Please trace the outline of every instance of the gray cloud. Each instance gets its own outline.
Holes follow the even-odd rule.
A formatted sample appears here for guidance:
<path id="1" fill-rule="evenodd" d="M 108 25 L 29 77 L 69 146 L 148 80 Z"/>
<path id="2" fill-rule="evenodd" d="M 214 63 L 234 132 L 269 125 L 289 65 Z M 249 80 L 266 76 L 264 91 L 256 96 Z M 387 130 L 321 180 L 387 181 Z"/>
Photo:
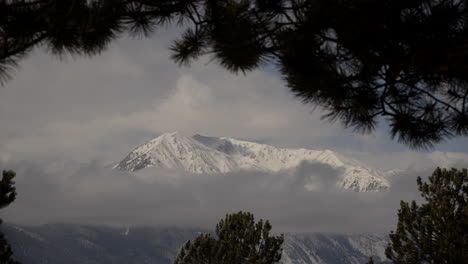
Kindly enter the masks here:
<path id="1" fill-rule="evenodd" d="M 325 232 L 386 232 L 395 226 L 399 200 L 409 200 L 418 199 L 415 181 L 417 175 L 429 175 L 430 171 L 408 172 L 392 178 L 392 191 L 381 193 L 358 193 L 337 189 L 334 184 L 340 172 L 323 164 L 304 163 L 296 169 L 272 174 L 246 171 L 220 175 L 197 175 L 157 169 L 149 169 L 135 175 L 111 170 L 102 166 L 99 161 L 86 164 L 71 164 L 56 166 L 20 162 L 15 164 L 3 165 L 17 170 L 18 199 L 11 207 L 1 211 L 6 221 L 25 224 L 52 223 L 56 222 L 115 225 L 185 226 L 210 228 L 225 214 L 241 210 L 253 212 L 257 217 L 271 220 L 275 230 L 293 232 L 297 231 L 306 232 L 318 231 Z M 306 186 L 311 184 L 320 187 L 312 190 Z"/>
<path id="2" fill-rule="evenodd" d="M 320 120 L 320 112 L 311 114 L 311 107 L 303 105 L 289 93 L 280 77 L 270 72 L 256 71 L 244 76 L 231 75 L 213 62 L 207 64 L 210 58 L 203 58 L 189 68 L 180 68 L 169 60 L 168 47 L 174 33 L 161 32 L 152 39 L 142 40 L 123 39 L 113 44 L 108 51 L 99 56 L 91 58 L 66 58 L 61 61 L 40 50 L 23 62 L 13 81 L 0 88 L 0 121 L 5 124 L 0 135 L 0 152 L 14 159 L 52 159 L 85 160 L 93 157 L 114 160 L 119 158 L 136 145 L 161 133 L 178 130 L 183 132 L 256 139 L 269 139 L 286 145 L 301 142 L 319 142 L 323 139 L 335 136 L 341 129 L 336 125 L 332 125 Z"/>
<path id="3" fill-rule="evenodd" d="M 411 152 L 379 153 L 396 143 L 389 143 L 387 134 L 381 130 L 374 134 L 362 136 L 345 131 L 338 125 L 329 124 L 320 120 L 320 112 L 311 113 L 311 107 L 302 104 L 289 93 L 280 77 L 273 72 L 260 70 L 240 76 L 229 74 L 206 57 L 189 68 L 180 68 L 169 60 L 168 46 L 176 33 L 169 28 L 146 40 L 120 39 L 99 57 L 54 59 L 43 50 L 37 50 L 34 55 L 23 61 L 13 80 L 0 88 L 0 168 L 12 168 L 18 171 L 18 184 L 19 198 L 11 207 L 1 211 L 7 220 L 32 224 L 51 222 L 74 222 L 103 224 L 182 225 L 193 224 L 211 227 L 223 214 L 239 210 L 253 211 L 257 216 L 272 220 L 274 226 L 285 230 L 332 231 L 361 231 L 386 230 L 395 223 L 396 210 L 400 199 L 414 199 L 417 195 L 414 188 L 415 176 L 428 173 L 415 173 L 428 166 L 419 166 L 426 158 L 425 154 Z M 259 140 L 278 145 L 320 148 L 336 148 L 353 151 L 352 156 L 384 169 L 413 168 L 413 173 L 392 179 L 396 182 L 391 192 L 380 194 L 359 194 L 335 190 L 333 185 L 339 172 L 322 165 L 304 163 L 296 170 L 273 174 L 242 172 L 216 176 L 187 175 L 168 171 L 148 171 L 137 176 L 117 172 L 104 168 L 109 162 L 121 159 L 132 148 L 161 133 L 172 131 Z M 465 151 L 467 145 L 466 141 L 455 141 L 456 147 Z M 461 162 L 468 159 L 462 152 Z M 356 151 L 372 151 L 365 155 Z M 307 191 L 304 186 L 316 191 Z M 99 162 L 88 162 L 98 158 Z"/>
<path id="4" fill-rule="evenodd" d="M 427 168 L 444 167 L 448 168 L 453 167 L 462 167 L 468 165 L 468 154 L 461 152 L 445 152 L 441 151 L 425 152 L 405 151 L 407 152 L 380 152 L 376 151 L 372 152 L 366 152 L 346 151 L 346 155 L 362 161 L 366 164 L 382 170 L 407 170 L 414 171 L 423 170 Z"/>
<path id="5" fill-rule="evenodd" d="M 52 57 L 43 50 L 37 50 L 34 55 L 23 61 L 13 80 L 0 88 L 0 122 L 4 125 L 0 134 L 0 154 L 3 158 L 35 160 L 76 160 L 85 161 L 91 157 L 111 161 L 119 159 L 135 146 L 161 133 L 175 131 L 261 140 L 284 146 L 381 151 L 388 143 L 388 135 L 380 130 L 371 135 L 359 135 L 343 129 L 339 124 L 330 124 L 320 119 L 321 111 L 312 112 L 311 105 L 303 105 L 288 91 L 279 75 L 271 71 L 256 71 L 243 75 L 234 75 L 222 69 L 207 56 L 188 68 L 180 68 L 170 60 L 168 47 L 176 34 L 170 28 L 147 40 L 122 39 L 112 44 L 110 48 L 99 56 L 88 58 L 66 58 L 62 60 Z"/>

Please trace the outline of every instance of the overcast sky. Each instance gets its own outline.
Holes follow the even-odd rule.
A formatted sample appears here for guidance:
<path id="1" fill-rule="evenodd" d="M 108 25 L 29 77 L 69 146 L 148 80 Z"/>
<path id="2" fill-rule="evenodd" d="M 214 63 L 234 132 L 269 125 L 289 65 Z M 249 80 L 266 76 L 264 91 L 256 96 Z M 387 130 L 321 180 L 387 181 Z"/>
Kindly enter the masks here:
<path id="1" fill-rule="evenodd" d="M 225 204 L 211 205 L 217 196 L 208 191 L 215 188 L 226 191 L 233 178 L 240 192 L 253 199 L 258 192 L 253 186 L 261 189 L 265 180 L 276 179 L 278 185 L 266 192 L 265 197 L 251 206 L 263 216 L 273 218 L 286 229 L 296 227 L 302 230 L 315 226 L 319 230 L 339 229 L 342 223 L 332 223 L 342 215 L 330 213 L 327 208 L 344 211 L 369 212 L 376 215 L 375 221 L 388 217 L 400 199 L 383 199 L 371 206 L 376 212 L 363 209 L 369 198 L 348 194 L 343 195 L 330 191 L 320 194 L 304 194 L 300 190 L 292 199 L 288 194 L 297 186 L 276 175 L 251 175 L 247 172 L 213 183 L 202 177 L 198 180 L 184 179 L 182 188 L 172 183 L 148 183 L 140 179 L 134 181 L 129 177 L 101 171 L 101 167 L 121 159 L 133 148 L 162 133 L 176 131 L 187 133 L 248 139 L 280 146 L 302 147 L 337 150 L 386 170 L 401 166 L 410 167 L 425 159 L 427 153 L 411 151 L 405 146 L 391 140 L 383 123 L 374 134 L 361 135 L 342 128 L 340 124 L 331 124 L 320 120 L 321 113 L 310 105 L 304 105 L 288 91 L 280 76 L 269 67 L 244 75 L 231 75 L 208 58 L 203 58 L 189 67 L 181 68 L 169 60 L 169 45 L 175 34 L 160 30 L 150 39 L 122 39 L 114 43 L 101 55 L 90 58 L 57 58 L 40 49 L 22 61 L 12 80 L 0 88 L 0 161 L 4 168 L 18 169 L 19 200 L 9 210 L 11 220 L 26 223 L 72 220 L 107 224 L 113 218 L 127 224 L 169 223 L 187 214 L 203 223 L 226 213 L 227 208 L 240 209 L 248 200 L 237 201 L 238 192 L 228 196 Z M 468 138 L 456 138 L 436 146 L 434 150 L 468 153 Z M 150 208 L 166 215 L 166 220 L 156 220 L 155 216 L 144 215 Z M 198 217 L 196 208 L 211 210 L 208 218 Z M 353 220 L 357 229 L 365 225 L 359 217 Z M 269 214 L 282 208 L 290 208 L 283 214 Z M 313 207 L 310 201 L 331 201 Z M 120 198 L 125 205 L 121 211 L 116 204 Z M 113 188 L 107 188 L 107 182 L 116 178 Z M 330 177 L 334 173 L 326 170 L 319 175 Z M 294 179 L 300 179 L 300 172 L 290 172 Z M 259 185 L 249 185 L 251 178 L 256 178 Z M 102 214 L 103 207 L 112 209 Z M 416 173 L 412 171 L 411 178 L 413 182 Z M 379 227 L 388 226 L 388 220 Z M 298 206 L 291 207 L 288 201 Z M 385 214 L 377 208 L 384 208 Z M 133 207 L 136 214 L 130 213 Z"/>

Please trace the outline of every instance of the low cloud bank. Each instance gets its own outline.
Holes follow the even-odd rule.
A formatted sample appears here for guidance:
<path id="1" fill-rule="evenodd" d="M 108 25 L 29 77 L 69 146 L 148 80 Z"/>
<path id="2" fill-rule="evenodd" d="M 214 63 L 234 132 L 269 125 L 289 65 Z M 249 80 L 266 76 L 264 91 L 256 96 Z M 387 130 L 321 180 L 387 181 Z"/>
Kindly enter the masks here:
<path id="1" fill-rule="evenodd" d="M 335 184 L 341 172 L 327 165 L 310 163 L 304 163 L 296 169 L 272 174 L 249 171 L 243 171 L 221 175 L 196 175 L 158 169 L 147 169 L 136 174 L 114 171 L 95 161 L 87 164 L 47 165 L 19 162 L 15 164 L 4 164 L 0 167 L 17 170 L 18 200 L 8 208 L 2 210 L 2 216 L 6 221 L 21 224 L 70 223 L 128 226 L 171 226 L 212 228 L 218 220 L 226 214 L 241 210 L 253 212 L 257 218 L 269 219 L 276 231 L 295 232 L 387 232 L 395 227 L 400 200 L 409 200 L 420 199 L 416 186 L 416 177 L 430 175 L 431 171 L 408 171 L 389 178 L 392 186 L 390 191 L 379 193 L 357 193 L 336 188 Z"/>

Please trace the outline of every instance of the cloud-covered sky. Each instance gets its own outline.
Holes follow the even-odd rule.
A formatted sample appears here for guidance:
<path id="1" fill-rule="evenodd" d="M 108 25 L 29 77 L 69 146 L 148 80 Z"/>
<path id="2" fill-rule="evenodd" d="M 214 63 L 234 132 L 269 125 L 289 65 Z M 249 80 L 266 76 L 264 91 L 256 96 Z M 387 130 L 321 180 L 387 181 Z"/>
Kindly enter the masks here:
<path id="1" fill-rule="evenodd" d="M 255 210 L 260 216 L 269 218 L 283 228 L 288 229 L 347 230 L 369 228 L 371 221 L 378 230 L 389 226 L 389 215 L 394 215 L 398 201 L 404 197 L 416 196 L 414 192 L 404 192 L 395 187 L 395 195 L 383 194 L 366 195 L 337 192 L 332 188 L 316 193 L 305 192 L 300 184 L 301 171 L 289 172 L 289 178 L 282 175 L 266 175 L 247 172 L 217 177 L 197 176 L 186 178 L 179 175 L 150 182 L 146 179 L 109 171 L 103 167 L 122 158 L 134 147 L 164 132 L 179 131 L 189 134 L 197 133 L 212 136 L 223 136 L 260 141 L 279 146 L 335 149 L 386 170 L 397 167 L 425 169 L 418 165 L 428 155 L 411 151 L 407 147 L 390 140 L 383 123 L 374 134 L 361 135 L 321 120 L 319 109 L 312 112 L 313 106 L 303 104 L 288 91 L 279 75 L 269 67 L 242 75 L 231 75 L 206 56 L 189 67 L 181 68 L 168 59 L 170 42 L 175 36 L 170 30 L 156 32 L 153 38 L 143 40 L 124 38 L 114 43 L 101 55 L 90 58 L 56 58 L 43 49 L 35 50 L 31 56 L 22 61 L 12 80 L 0 88 L 0 161 L 3 169 L 13 168 L 18 171 L 18 201 L 5 211 L 8 220 L 29 223 L 41 223 L 51 221 L 67 221 L 105 223 L 148 224 L 182 223 L 189 218 L 200 224 L 212 221 L 233 210 Z M 468 142 L 467 138 L 456 138 L 436 146 L 436 150 L 468 153 Z M 320 181 L 333 177 L 334 171 L 310 165 L 305 171 L 320 171 Z M 414 183 L 415 172 L 403 179 Z"/>
<path id="2" fill-rule="evenodd" d="M 17 179 L 20 195 L 14 205 L 2 211 L 6 221 L 22 224 L 67 223 L 115 225 L 120 226 L 167 226 L 212 228 L 218 220 L 228 213 L 243 211 L 253 212 L 257 218 L 270 219 L 276 231 L 287 232 L 386 232 L 393 228 L 396 222 L 396 214 L 400 199 L 409 200 L 419 199 L 416 191 L 415 177 L 419 172 L 408 172 L 390 179 L 392 190 L 388 192 L 376 193 L 358 193 L 337 188 L 335 184 L 341 172 L 327 165 L 310 163 L 304 163 L 296 169 L 272 173 L 262 173 L 250 171 L 243 171 L 221 175 L 196 175 L 158 169 L 150 169 L 136 175 L 106 169 L 98 162 L 78 165 L 76 164 L 53 168 L 27 162 L 19 162 L 11 166 L 22 176 Z M 322 188 L 310 192 L 304 185 L 312 183 Z M 427 175 L 430 171 L 422 171 L 423 175 Z"/>
<path id="3" fill-rule="evenodd" d="M 16 159 L 65 158 L 74 160 L 96 158 L 113 161 L 122 157 L 133 147 L 161 133 L 175 131 L 258 140 L 281 145 L 379 152 L 394 151 L 408 151 L 407 147 L 390 140 L 384 124 L 373 134 L 363 135 L 342 128 L 341 124 L 332 124 L 320 120 L 320 110 L 313 111 L 313 106 L 303 104 L 289 92 L 280 76 L 269 68 L 241 75 L 230 74 L 208 58 L 202 58 L 190 67 L 179 67 L 169 59 L 169 47 L 174 36 L 169 30 L 155 33 L 152 39 L 122 39 L 114 43 L 101 55 L 91 58 L 75 57 L 56 58 L 42 49 L 35 50 L 32 55 L 20 63 L 20 68 L 15 72 L 13 80 L 0 87 L 0 120 L 3 124 L 0 136 L 0 157 Z M 467 138 L 458 138 L 436 146 L 437 150 L 466 152 L 468 142 Z"/>

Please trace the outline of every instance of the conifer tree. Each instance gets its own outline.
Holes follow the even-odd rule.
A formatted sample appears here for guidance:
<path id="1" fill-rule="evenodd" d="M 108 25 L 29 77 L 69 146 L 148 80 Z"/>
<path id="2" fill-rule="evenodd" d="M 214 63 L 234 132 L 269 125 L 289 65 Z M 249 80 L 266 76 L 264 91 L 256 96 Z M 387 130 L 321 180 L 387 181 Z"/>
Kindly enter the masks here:
<path id="1" fill-rule="evenodd" d="M 409 263 L 416 264 L 422 263 L 445 264 L 468 264 L 468 169 L 459 170 L 455 169 L 450 170 L 437 168 L 429 178 L 429 182 L 423 182 L 419 176 L 417 182 L 422 196 L 426 202 L 418 206 L 414 200 L 411 204 L 402 201 L 398 214 L 398 223 L 396 231 L 391 231 L 389 245 L 386 250 L 386 256 L 396 264 L 405 264 Z"/>
<path id="2" fill-rule="evenodd" d="M 194 27 L 190 28 L 173 45 L 173 59 L 181 64 L 187 64 L 201 55 L 210 54 L 224 67 L 233 72 L 247 72 L 268 64 L 276 65 L 292 92 L 305 102 L 325 110 L 324 118 L 330 121 L 340 121 L 346 126 L 362 132 L 371 132 L 379 121 L 385 120 L 389 127 L 391 137 L 414 148 L 430 148 L 433 144 L 454 136 L 468 136 L 468 2 L 460 0 L 239 0 L 214 1 L 198 1 L 192 17 Z"/>
<path id="3" fill-rule="evenodd" d="M 14 186 L 14 182 L 13 180 L 16 174 L 12 171 L 3 171 L 2 179 L 0 182 L 0 209 L 5 208 L 15 200 L 16 196 L 16 189 Z M 8 242 L 1 231 L 0 234 L 0 264 L 20 264 L 20 262 L 16 261 L 12 258 L 13 252 Z M 0 225 L 2 222 L 0 218 Z"/>
<path id="4" fill-rule="evenodd" d="M 216 225 L 216 239 L 209 234 L 202 234 L 192 241 L 188 241 L 181 249 L 173 264 L 200 264 L 204 263 L 219 264 L 268 264 L 277 263 L 281 257 L 281 246 L 283 242 L 283 235 L 277 236 L 270 236 L 271 226 L 269 222 L 261 220 L 255 223 L 253 214 L 244 212 L 241 212 L 233 214 L 229 214 Z"/>

